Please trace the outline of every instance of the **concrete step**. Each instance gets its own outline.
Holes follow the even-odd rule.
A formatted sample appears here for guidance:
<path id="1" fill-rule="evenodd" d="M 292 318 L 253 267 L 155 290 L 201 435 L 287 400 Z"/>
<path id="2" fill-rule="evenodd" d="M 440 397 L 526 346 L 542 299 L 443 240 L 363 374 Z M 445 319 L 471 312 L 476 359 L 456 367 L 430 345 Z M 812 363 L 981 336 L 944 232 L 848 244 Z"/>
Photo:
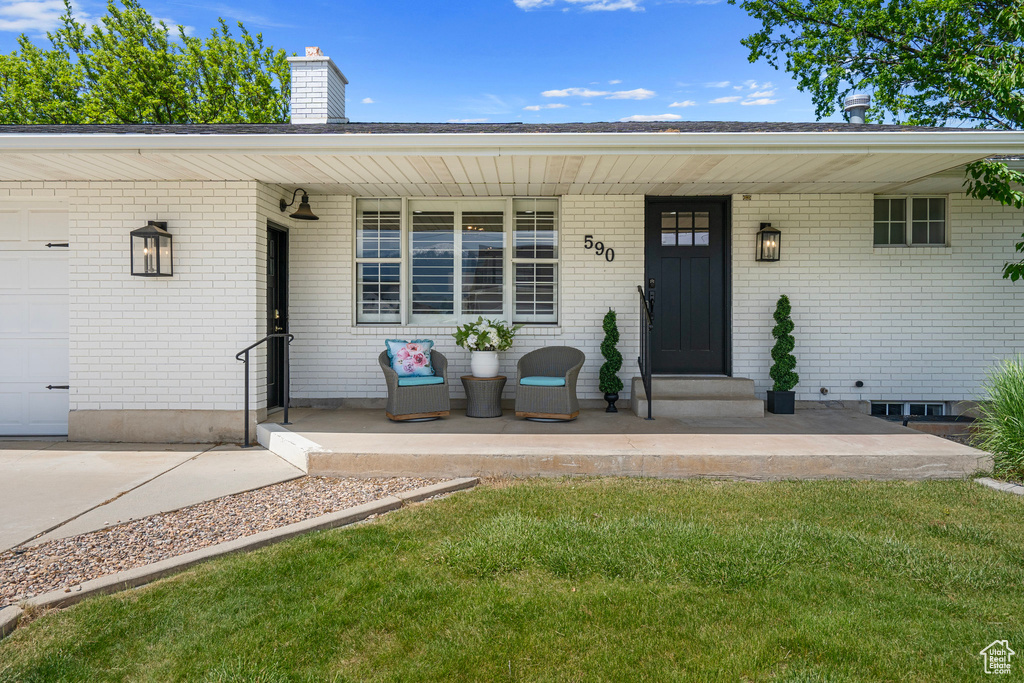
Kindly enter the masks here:
<path id="1" fill-rule="evenodd" d="M 754 396 L 754 385 L 752 380 L 741 378 L 714 378 L 656 377 L 652 382 L 653 403 L 652 410 L 654 417 L 686 418 L 743 418 L 764 417 L 764 402 Z M 646 417 L 648 402 L 641 377 L 634 377 L 631 386 L 631 408 L 638 416 Z"/>
<path id="2" fill-rule="evenodd" d="M 743 418 L 764 417 L 764 402 L 759 399 L 723 399 L 712 397 L 695 397 L 690 399 L 654 399 L 652 412 L 654 417 L 677 418 Z M 640 417 L 647 417 L 647 399 L 639 398 L 633 401 L 633 410 Z"/>
<path id="3" fill-rule="evenodd" d="M 744 378 L 716 377 L 656 376 L 652 378 L 652 391 L 655 399 L 694 398 L 754 398 L 754 383 L 752 379 Z M 633 395 L 645 396 L 642 378 L 635 375 L 632 379 Z"/>

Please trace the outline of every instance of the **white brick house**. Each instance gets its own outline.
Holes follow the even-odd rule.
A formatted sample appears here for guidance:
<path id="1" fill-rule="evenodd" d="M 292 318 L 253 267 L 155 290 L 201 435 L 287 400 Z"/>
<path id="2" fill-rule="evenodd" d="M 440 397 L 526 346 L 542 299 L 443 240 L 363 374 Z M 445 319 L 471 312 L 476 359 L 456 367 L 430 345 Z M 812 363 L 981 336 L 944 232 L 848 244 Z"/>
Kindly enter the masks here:
<path id="1" fill-rule="evenodd" d="M 450 378 L 468 373 L 469 358 L 450 338 L 456 322 L 482 315 L 526 323 L 502 367 L 511 374 L 517 355 L 544 345 L 575 345 L 588 355 L 580 380 L 581 398 L 597 401 L 602 316 L 610 306 L 619 313 L 627 391 L 638 353 L 638 292 L 653 277 L 665 333 L 698 352 L 667 351 L 656 361 L 655 372 L 750 377 L 761 397 L 769 387 L 771 312 L 780 293 L 792 299 L 801 400 L 835 400 L 939 406 L 953 412 L 958 402 L 977 398 L 986 372 L 997 360 L 1024 351 L 1024 287 L 999 276 L 1024 228 L 1024 212 L 965 197 L 962 165 L 991 155 L 1024 155 L 1021 133 L 861 125 L 724 123 L 508 125 L 357 124 L 344 119 L 344 77 L 329 59 L 315 54 L 295 59 L 294 120 L 289 126 L 0 126 L 0 434 L 68 434 L 73 440 L 240 440 L 243 418 L 242 370 L 234 354 L 267 334 L 275 312 L 268 305 L 268 240 L 272 230 L 285 245 L 280 320 L 296 338 L 291 350 L 292 405 L 378 405 L 386 392 L 376 360 L 386 338 L 433 338 L 451 363 Z M 129 232 L 151 221 L 165 221 L 173 239 L 173 277 L 139 278 L 129 273 Z M 264 418 L 271 396 L 265 347 L 254 350 L 251 422 Z M 782 230 L 781 261 L 755 261 L 755 235 L 763 222 Z M 319 221 L 292 221 L 278 206 L 302 187 Z"/>

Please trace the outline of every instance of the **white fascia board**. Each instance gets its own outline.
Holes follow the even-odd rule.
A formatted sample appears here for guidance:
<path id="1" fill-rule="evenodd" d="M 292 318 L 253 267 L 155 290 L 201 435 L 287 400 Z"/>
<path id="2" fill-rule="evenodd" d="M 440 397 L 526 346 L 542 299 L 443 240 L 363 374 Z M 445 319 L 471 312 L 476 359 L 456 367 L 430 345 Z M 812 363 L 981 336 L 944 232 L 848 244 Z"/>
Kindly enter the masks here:
<path id="1" fill-rule="evenodd" d="M 414 154 L 500 156 L 504 155 L 679 154 L 949 154 L 985 156 L 996 155 L 1024 155 L 1024 133 L 1000 131 L 926 131 L 922 132 L 734 133 L 605 133 L 333 134 L 0 134 L 0 151 L 74 153 L 78 152 L 299 154 L 304 153 L 386 155 Z"/>

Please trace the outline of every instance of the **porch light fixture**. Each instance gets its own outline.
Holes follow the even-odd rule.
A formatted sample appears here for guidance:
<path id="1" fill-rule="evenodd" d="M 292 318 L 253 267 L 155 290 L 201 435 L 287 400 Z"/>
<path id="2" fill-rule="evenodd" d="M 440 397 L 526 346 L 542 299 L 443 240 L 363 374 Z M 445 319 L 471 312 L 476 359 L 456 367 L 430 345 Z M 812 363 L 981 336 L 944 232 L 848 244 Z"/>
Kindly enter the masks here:
<path id="1" fill-rule="evenodd" d="M 781 231 L 771 227 L 771 223 L 760 223 L 760 229 L 757 234 L 756 245 L 756 261 L 769 262 L 776 262 L 780 260 L 781 250 Z"/>
<path id="2" fill-rule="evenodd" d="M 292 206 L 295 202 L 296 195 L 302 191 L 301 201 L 296 211 L 289 216 L 292 218 L 302 220 L 319 220 L 319 217 L 312 213 L 309 203 L 309 199 L 308 195 L 304 189 L 299 188 L 294 191 L 290 202 L 286 203 L 284 199 L 280 199 L 280 211 L 284 212 L 288 207 Z"/>
<path id="3" fill-rule="evenodd" d="M 166 230 L 166 222 L 151 221 L 144 227 L 131 231 L 130 236 L 130 254 L 131 272 L 132 276 L 153 277 L 169 277 L 173 276 L 172 263 L 172 237 Z"/>

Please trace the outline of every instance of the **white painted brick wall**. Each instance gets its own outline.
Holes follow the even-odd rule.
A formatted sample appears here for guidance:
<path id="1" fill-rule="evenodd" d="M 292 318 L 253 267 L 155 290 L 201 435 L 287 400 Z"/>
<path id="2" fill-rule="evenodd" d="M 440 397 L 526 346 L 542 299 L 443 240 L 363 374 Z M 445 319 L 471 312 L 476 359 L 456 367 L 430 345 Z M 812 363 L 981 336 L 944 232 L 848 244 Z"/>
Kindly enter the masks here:
<path id="1" fill-rule="evenodd" d="M 288 59 L 291 69 L 290 119 L 293 124 L 306 124 L 345 123 L 345 92 L 346 80 L 331 59 L 327 57 L 293 57 Z"/>
<path id="2" fill-rule="evenodd" d="M 455 346 L 452 326 L 355 326 L 353 318 L 353 198 L 347 196 L 317 197 L 314 206 L 319 222 L 290 222 L 290 330 L 296 335 L 292 358 L 292 396 L 301 399 L 385 397 L 386 390 L 377 360 L 387 338 L 431 338 L 448 359 L 453 398 L 465 397 L 459 377 L 469 373 L 470 353 Z M 515 362 L 523 353 L 547 345 L 569 345 L 582 349 L 588 358 L 579 379 L 580 398 L 600 398 L 597 375 L 603 359 L 598 346 L 603 339 L 602 318 L 610 306 L 618 312 L 624 363 L 620 375 L 628 388 L 620 395 L 628 399 L 629 378 L 633 375 L 638 345 L 637 296 L 634 289 L 641 281 L 643 269 L 643 196 L 571 196 L 561 199 L 560 325 L 556 326 L 528 326 L 519 332 L 512 350 L 501 353 L 501 371 L 510 377 L 504 396 L 514 397 Z M 583 248 L 585 233 L 615 249 L 615 261 L 610 263 Z"/>
<path id="3" fill-rule="evenodd" d="M 241 182 L 1 182 L 0 198 L 36 198 L 65 203 L 70 214 L 71 269 L 71 409 L 241 409 L 242 370 L 233 353 L 266 334 L 266 222 L 271 220 L 289 229 L 293 397 L 304 399 L 384 397 L 385 390 L 376 359 L 386 337 L 433 338 L 450 361 L 453 397 L 463 396 L 458 377 L 469 372 L 469 353 L 454 346 L 453 327 L 355 326 L 353 319 L 353 198 L 316 195 L 313 204 L 320 222 L 293 221 L 278 210 L 277 201 L 295 189 Z M 829 387 L 828 399 L 952 401 L 976 398 L 985 373 L 998 359 L 1024 352 L 1024 286 L 1001 279 L 1000 271 L 1024 227 L 1024 212 L 955 195 L 950 199 L 951 248 L 876 248 L 872 247 L 872 195 L 757 195 L 733 200 L 733 374 L 754 378 L 760 395 L 769 388 L 771 314 L 778 294 L 787 293 L 793 301 L 801 400 L 817 400 L 819 387 Z M 643 281 L 643 196 L 565 196 L 561 202 L 560 325 L 529 326 L 520 333 L 513 350 L 502 354 L 502 371 L 513 378 L 516 359 L 528 350 L 561 343 L 581 348 L 588 357 L 579 385 L 582 398 L 597 398 L 602 316 L 610 305 L 618 311 L 626 386 L 634 373 L 638 349 L 636 286 Z M 174 278 L 130 277 L 128 232 L 150 220 L 166 220 L 174 239 Z M 778 264 L 754 262 L 754 236 L 762 220 L 781 228 L 783 256 Z M 254 353 L 251 398 L 256 409 L 266 401 L 263 349 Z M 617 251 L 612 264 L 583 248 L 586 233 Z M 515 395 L 511 381 L 505 397 Z"/>
<path id="4" fill-rule="evenodd" d="M 259 337 L 258 315 L 265 298 L 265 285 L 261 291 L 258 223 L 255 208 L 256 182 L 126 182 L 8 183 L 0 183 L 0 200 L 9 197 L 58 198 L 68 207 L 70 228 L 70 409 L 179 409 L 240 410 L 243 398 L 241 364 L 233 359 L 236 352 Z M 173 278 L 147 278 L 130 276 L 129 232 L 151 220 L 166 221 L 173 238 Z M 266 393 L 258 380 L 252 386 L 253 399 Z"/>
<path id="5" fill-rule="evenodd" d="M 912 400 L 951 401 L 977 399 L 985 374 L 997 360 L 1024 352 L 1024 286 L 1001 279 L 1002 263 L 1015 258 L 1013 245 L 1024 230 L 1024 212 L 954 194 L 949 201 L 950 248 L 873 248 L 873 195 L 755 195 L 749 200 L 734 196 L 733 263 L 733 302 L 734 375 L 754 378 L 760 396 L 770 388 L 771 317 L 777 297 L 786 293 L 792 301 L 800 400 Z M 775 263 L 754 262 L 754 235 L 763 220 L 782 230 L 782 261 Z M 866 383 L 862 390 L 853 386 L 858 379 Z M 821 386 L 830 390 L 826 398 L 820 394 Z"/>

